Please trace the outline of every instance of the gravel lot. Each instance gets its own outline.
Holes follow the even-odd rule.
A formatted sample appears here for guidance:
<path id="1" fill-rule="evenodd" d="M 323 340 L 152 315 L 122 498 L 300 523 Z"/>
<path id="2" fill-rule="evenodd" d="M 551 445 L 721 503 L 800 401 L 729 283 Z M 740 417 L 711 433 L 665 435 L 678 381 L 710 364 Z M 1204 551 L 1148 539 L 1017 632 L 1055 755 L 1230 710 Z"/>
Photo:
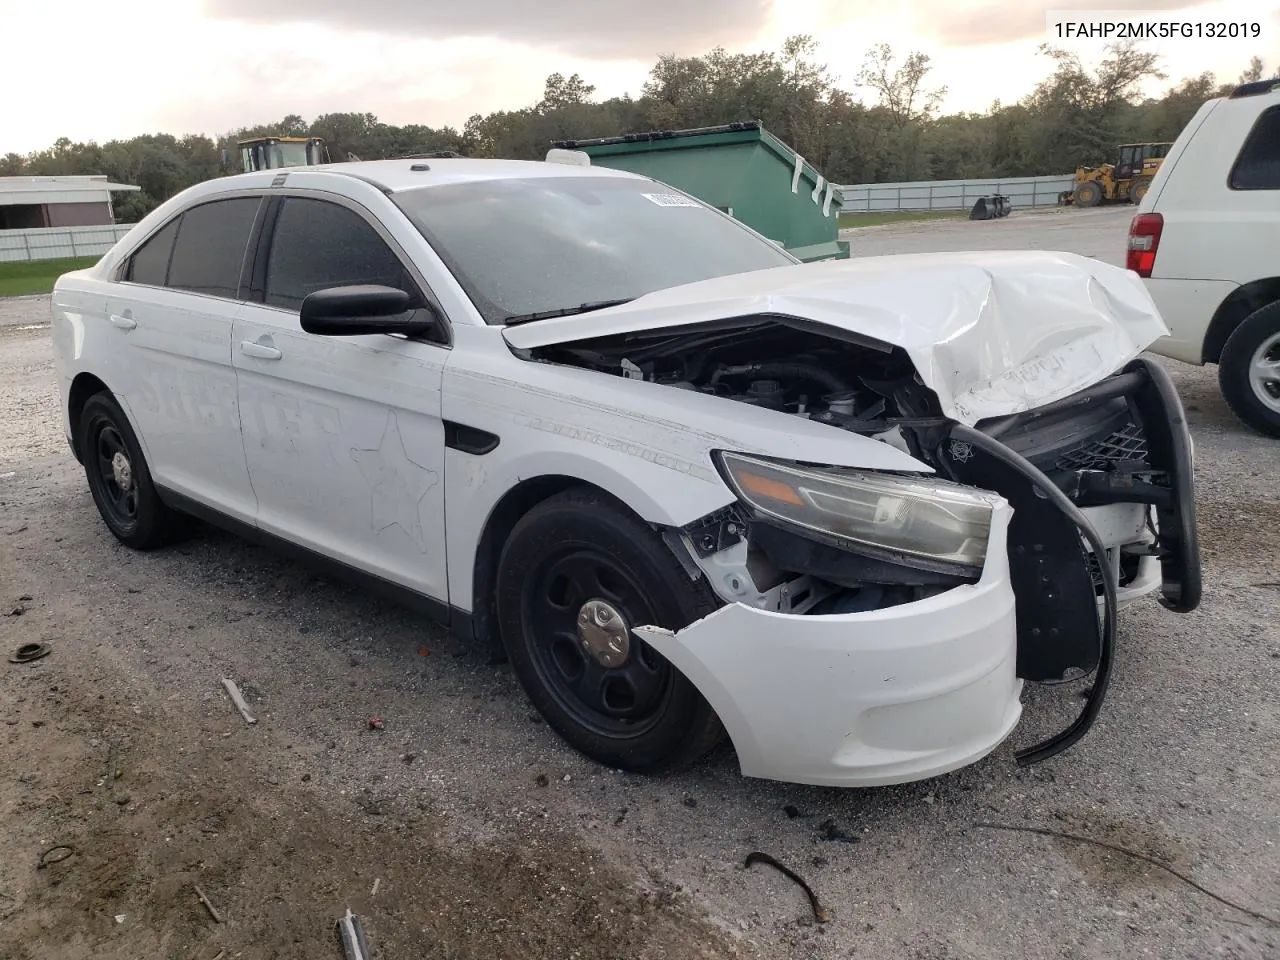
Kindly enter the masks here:
<path id="1" fill-rule="evenodd" d="M 947 220 L 910 222 L 842 231 L 842 239 L 850 239 L 852 256 L 949 251 L 1014 249 L 1065 250 L 1123 267 L 1128 226 L 1133 214 L 1133 207 L 1129 205 L 1078 210 L 1052 207 L 1029 211 L 1015 211 L 1007 218 L 989 221 Z"/>
<path id="2" fill-rule="evenodd" d="M 1247 433 L 1217 396 L 1216 371 L 1170 364 L 1194 425 L 1207 586 L 1201 610 L 1179 618 L 1148 601 L 1122 615 L 1117 675 L 1097 728 L 1070 753 L 1025 771 L 1012 764 L 1013 751 L 1066 724 L 1081 704 L 1077 685 L 1029 691 L 1025 719 L 1008 744 L 972 768 L 919 784 L 857 792 L 809 788 L 742 779 L 728 751 L 686 774 L 655 781 L 600 769 L 568 750 L 534 714 L 506 668 L 490 666 L 407 614 L 214 531 L 154 555 L 132 554 L 107 534 L 60 432 L 44 297 L 0 302 L 0 613 L 0 651 L 44 639 L 54 652 L 34 665 L 0 664 L 0 930 L 0 958 L 340 957 L 331 924 L 348 906 L 363 917 L 376 956 L 443 958 L 956 958 L 1273 957 L 1280 955 L 1280 928 L 1216 901 L 1149 863 L 1073 840 L 995 830 L 980 824 L 1027 825 L 1092 837 L 1142 853 L 1241 906 L 1280 915 L 1280 707 L 1280 578 L 1273 563 L 1280 520 L 1280 445 Z M 1052 246 L 1107 258 L 1122 251 L 1127 209 L 1017 215 L 997 223 L 920 223 L 852 232 L 855 255 L 980 247 Z M 801 891 L 769 867 L 742 868 L 749 851 L 764 850 L 805 875 L 834 919 L 816 926 Z M 218 685 L 224 675 L 240 683 L 259 719 L 247 727 Z M 75 847 L 69 859 L 38 868 L 38 857 L 57 843 Z M 214 923 L 192 887 L 198 883 L 225 922 Z"/>

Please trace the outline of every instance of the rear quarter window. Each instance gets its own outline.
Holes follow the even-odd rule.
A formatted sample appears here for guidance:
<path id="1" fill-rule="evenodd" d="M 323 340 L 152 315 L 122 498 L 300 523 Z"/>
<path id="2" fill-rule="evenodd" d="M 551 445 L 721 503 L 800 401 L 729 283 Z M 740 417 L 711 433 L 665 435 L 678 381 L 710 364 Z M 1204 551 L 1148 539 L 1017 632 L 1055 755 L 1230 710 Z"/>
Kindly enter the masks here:
<path id="1" fill-rule="evenodd" d="M 124 279 L 130 282 L 151 286 L 161 287 L 165 285 L 175 237 L 181 217 L 172 220 L 140 246 L 130 258 Z"/>
<path id="2" fill-rule="evenodd" d="M 1232 168 L 1229 179 L 1230 188 L 1236 190 L 1280 190 L 1280 106 L 1273 106 L 1264 111 L 1258 118 L 1246 139 Z"/>

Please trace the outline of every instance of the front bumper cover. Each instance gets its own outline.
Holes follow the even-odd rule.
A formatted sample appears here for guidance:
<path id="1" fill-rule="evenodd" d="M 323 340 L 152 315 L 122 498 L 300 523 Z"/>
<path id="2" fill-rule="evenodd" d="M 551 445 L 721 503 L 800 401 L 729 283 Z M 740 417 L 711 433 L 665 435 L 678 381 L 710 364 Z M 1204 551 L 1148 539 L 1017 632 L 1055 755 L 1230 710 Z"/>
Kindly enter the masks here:
<path id="1" fill-rule="evenodd" d="M 994 750 L 1019 722 L 1022 682 L 1016 676 L 1016 629 L 1006 541 L 1012 509 L 1001 504 L 993 518 L 986 566 L 980 580 L 919 601 L 863 613 L 815 616 L 781 614 L 732 603 L 677 632 L 644 625 L 633 630 L 696 685 L 721 719 L 733 743 L 744 775 L 797 783 L 852 787 L 887 785 L 918 780 L 966 766 Z"/>

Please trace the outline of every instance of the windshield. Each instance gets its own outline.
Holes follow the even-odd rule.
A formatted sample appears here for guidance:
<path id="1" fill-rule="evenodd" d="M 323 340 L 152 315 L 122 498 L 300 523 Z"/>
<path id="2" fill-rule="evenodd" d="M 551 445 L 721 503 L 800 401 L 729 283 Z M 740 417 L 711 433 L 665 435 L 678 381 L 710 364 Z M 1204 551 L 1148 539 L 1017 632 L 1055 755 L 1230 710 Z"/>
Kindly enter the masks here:
<path id="1" fill-rule="evenodd" d="M 798 263 L 780 247 L 751 233 L 735 221 L 655 181 L 625 178 L 564 176 L 480 181 L 411 190 L 393 197 L 453 273 L 488 323 L 501 324 L 552 312 L 576 312 L 690 282 Z"/>
<path id="2" fill-rule="evenodd" d="M 282 142 L 273 144 L 270 148 L 272 155 L 272 167 L 304 166 L 308 165 L 307 146 L 306 142 Z"/>
<path id="3" fill-rule="evenodd" d="M 241 147 L 243 170 L 247 172 L 288 167 L 309 165 L 306 142 L 284 142 L 260 141 Z"/>

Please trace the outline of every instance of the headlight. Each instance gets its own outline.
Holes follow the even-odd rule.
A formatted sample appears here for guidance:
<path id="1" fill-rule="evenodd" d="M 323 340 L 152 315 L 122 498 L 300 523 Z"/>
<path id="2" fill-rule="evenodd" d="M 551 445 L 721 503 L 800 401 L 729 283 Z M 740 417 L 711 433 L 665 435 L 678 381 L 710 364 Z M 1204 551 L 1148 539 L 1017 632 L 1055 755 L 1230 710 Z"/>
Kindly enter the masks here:
<path id="1" fill-rule="evenodd" d="M 842 468 L 807 467 L 724 451 L 718 455 L 724 475 L 741 499 L 761 513 L 789 525 L 869 548 L 873 552 L 907 555 L 949 565 L 983 566 L 993 510 L 1000 498 L 958 484 L 925 478 L 910 478 Z"/>

